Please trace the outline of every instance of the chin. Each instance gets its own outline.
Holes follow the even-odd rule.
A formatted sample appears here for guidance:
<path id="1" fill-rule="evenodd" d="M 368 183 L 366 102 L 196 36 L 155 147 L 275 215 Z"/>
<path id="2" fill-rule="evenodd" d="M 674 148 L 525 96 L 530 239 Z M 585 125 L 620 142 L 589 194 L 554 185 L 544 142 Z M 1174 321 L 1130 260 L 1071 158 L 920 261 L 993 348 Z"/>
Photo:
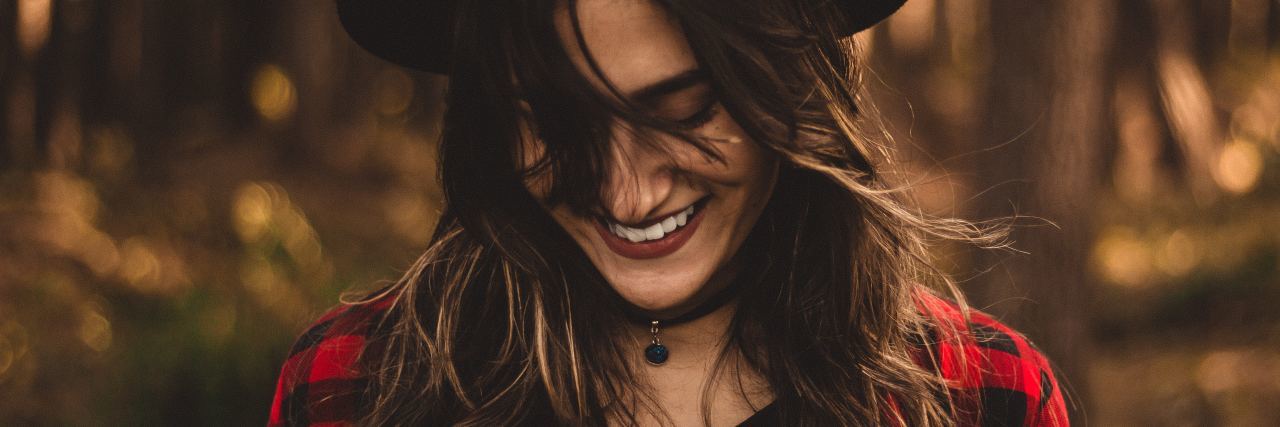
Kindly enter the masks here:
<path id="1" fill-rule="evenodd" d="M 611 286 L 629 303 L 642 310 L 661 317 L 670 314 L 678 314 L 697 302 L 700 292 L 710 280 L 710 268 L 672 274 L 663 270 L 638 272 L 617 272 L 604 275 Z"/>
<path id="2" fill-rule="evenodd" d="M 716 273 L 727 263 L 726 254 L 730 252 L 723 246 L 731 242 L 711 238 L 716 227 L 700 230 L 709 234 L 697 237 L 681 250 L 666 257 L 646 260 L 637 260 L 621 257 L 605 248 L 599 248 L 590 257 L 610 286 L 629 304 L 658 318 L 666 318 L 682 314 L 695 306 L 716 290 Z"/>

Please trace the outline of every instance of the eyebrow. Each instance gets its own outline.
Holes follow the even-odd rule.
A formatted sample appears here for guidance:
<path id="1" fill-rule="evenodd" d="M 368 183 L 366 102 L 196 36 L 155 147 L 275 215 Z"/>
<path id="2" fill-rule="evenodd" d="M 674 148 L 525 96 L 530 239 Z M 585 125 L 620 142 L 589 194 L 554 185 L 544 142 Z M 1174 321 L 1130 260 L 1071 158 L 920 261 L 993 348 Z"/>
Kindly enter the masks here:
<path id="1" fill-rule="evenodd" d="M 708 78 L 707 74 L 701 69 L 696 68 L 684 71 L 680 73 L 657 82 L 653 83 L 631 92 L 628 98 L 633 102 L 641 104 L 651 104 L 659 98 L 666 95 L 673 93 L 707 82 Z"/>

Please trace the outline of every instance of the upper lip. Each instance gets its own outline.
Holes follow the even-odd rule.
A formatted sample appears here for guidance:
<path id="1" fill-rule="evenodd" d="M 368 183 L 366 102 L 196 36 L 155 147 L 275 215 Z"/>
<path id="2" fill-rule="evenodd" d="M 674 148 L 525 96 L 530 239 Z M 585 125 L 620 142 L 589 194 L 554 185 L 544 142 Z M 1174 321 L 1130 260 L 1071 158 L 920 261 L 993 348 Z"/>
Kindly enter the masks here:
<path id="1" fill-rule="evenodd" d="M 704 197 L 689 204 L 686 204 L 681 207 L 665 213 L 653 216 L 640 222 L 632 224 L 621 222 L 609 215 L 602 216 L 601 219 L 607 223 L 611 223 L 633 228 L 645 228 L 661 222 L 667 218 L 683 211 L 691 205 L 697 205 L 707 198 Z"/>

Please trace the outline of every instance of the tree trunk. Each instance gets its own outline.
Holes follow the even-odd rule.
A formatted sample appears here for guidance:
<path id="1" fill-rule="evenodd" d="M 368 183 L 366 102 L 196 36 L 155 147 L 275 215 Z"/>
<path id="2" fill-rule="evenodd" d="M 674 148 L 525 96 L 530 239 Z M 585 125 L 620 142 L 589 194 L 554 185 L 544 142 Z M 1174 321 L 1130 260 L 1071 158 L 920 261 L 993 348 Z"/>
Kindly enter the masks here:
<path id="1" fill-rule="evenodd" d="M 1084 408 L 1090 343 L 1088 310 L 1092 285 L 1086 258 L 1093 233 L 1094 201 L 1102 176 L 1101 153 L 1109 139 L 1107 66 L 1111 24 L 1110 2 L 1099 0 L 1059 0 L 1050 4 L 1002 0 L 992 3 L 993 60 L 985 136 L 1009 145 L 979 156 L 978 190 L 987 190 L 976 206 L 978 218 L 1018 215 L 1047 219 L 1055 225 L 1023 227 L 1014 231 L 1015 247 L 1028 254 L 986 253 L 978 257 L 980 267 L 994 266 L 993 271 L 977 279 L 972 291 L 974 305 L 993 313 L 1031 336 L 1056 364 L 1066 392 L 1074 393 L 1073 418 L 1079 420 Z"/>

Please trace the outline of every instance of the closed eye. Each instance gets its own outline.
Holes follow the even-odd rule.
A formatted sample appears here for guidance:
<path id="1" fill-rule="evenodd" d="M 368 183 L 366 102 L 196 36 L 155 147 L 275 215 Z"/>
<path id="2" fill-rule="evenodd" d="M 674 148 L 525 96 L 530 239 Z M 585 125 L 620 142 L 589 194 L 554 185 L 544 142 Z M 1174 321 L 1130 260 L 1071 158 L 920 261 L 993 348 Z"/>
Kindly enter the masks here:
<path id="1" fill-rule="evenodd" d="M 720 103 L 715 91 L 708 82 L 702 81 L 656 98 L 649 107 L 655 116 L 668 121 L 683 129 L 690 130 L 696 129 L 705 125 L 715 118 L 720 109 Z"/>
<path id="2" fill-rule="evenodd" d="M 682 127 L 689 129 L 696 129 L 704 126 L 712 120 L 720 110 L 718 101 L 713 100 L 700 110 L 692 115 L 676 121 Z"/>

